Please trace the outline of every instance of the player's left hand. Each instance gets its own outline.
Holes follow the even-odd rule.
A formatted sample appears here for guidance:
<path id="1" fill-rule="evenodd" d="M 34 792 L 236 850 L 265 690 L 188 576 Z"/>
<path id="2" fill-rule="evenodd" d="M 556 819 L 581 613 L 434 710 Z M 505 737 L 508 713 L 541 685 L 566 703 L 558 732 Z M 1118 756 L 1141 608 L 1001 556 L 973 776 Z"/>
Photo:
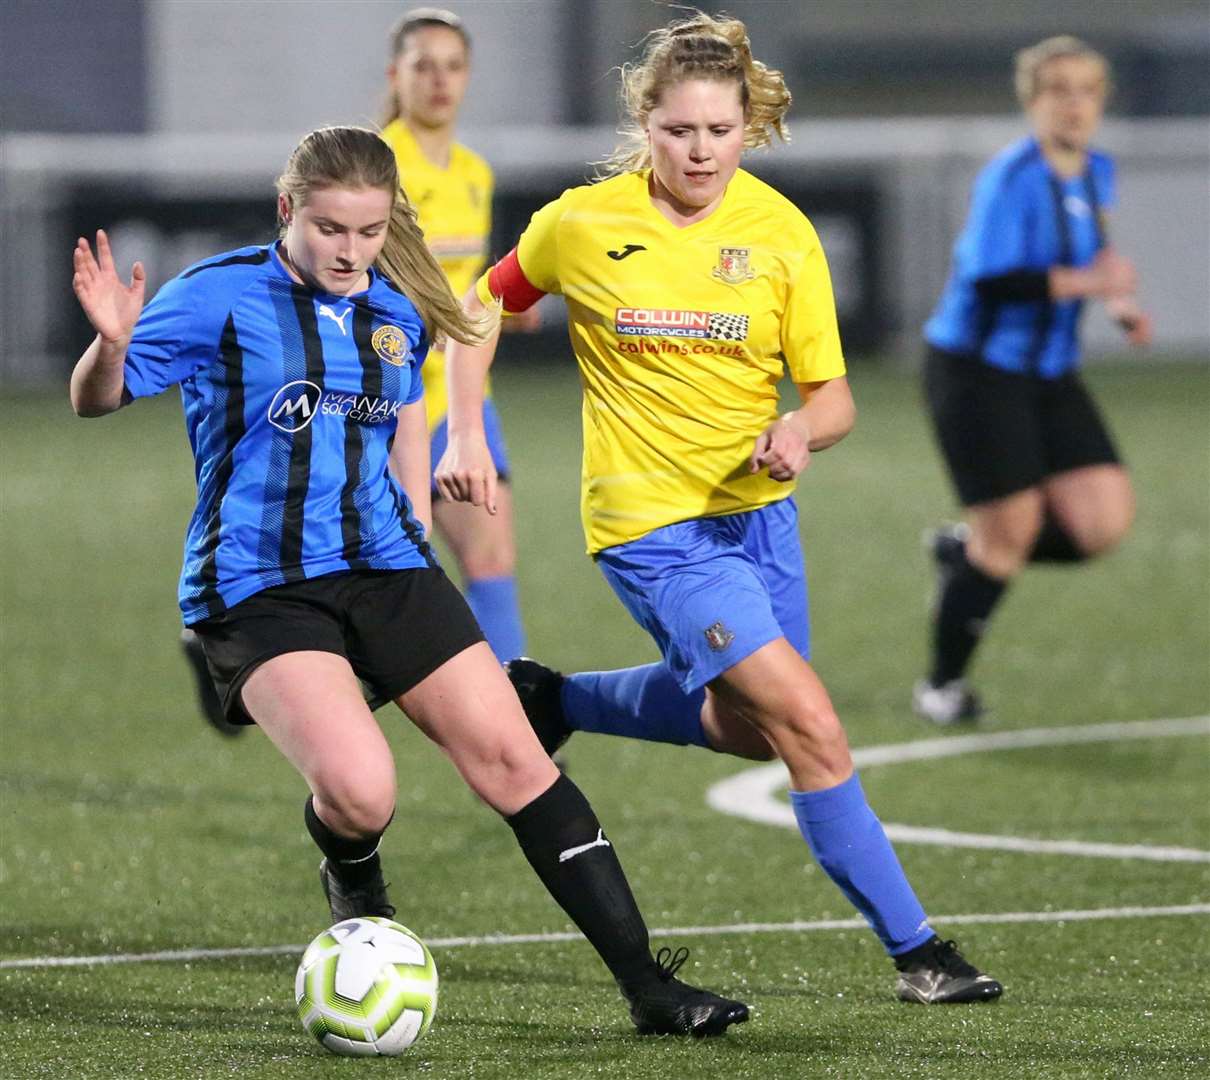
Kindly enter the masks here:
<path id="1" fill-rule="evenodd" d="M 479 432 L 474 435 L 450 436 L 444 453 L 433 471 L 433 481 L 441 497 L 451 501 L 468 502 L 475 506 L 485 506 L 489 513 L 494 515 L 497 511 L 497 495 L 498 479 L 496 469 L 484 435 Z"/>
<path id="2" fill-rule="evenodd" d="M 792 413 L 775 420 L 757 439 L 749 463 L 752 474 L 767 466 L 771 479 L 783 482 L 792 481 L 805 470 L 810 461 L 809 435 L 803 418 L 796 413 Z"/>

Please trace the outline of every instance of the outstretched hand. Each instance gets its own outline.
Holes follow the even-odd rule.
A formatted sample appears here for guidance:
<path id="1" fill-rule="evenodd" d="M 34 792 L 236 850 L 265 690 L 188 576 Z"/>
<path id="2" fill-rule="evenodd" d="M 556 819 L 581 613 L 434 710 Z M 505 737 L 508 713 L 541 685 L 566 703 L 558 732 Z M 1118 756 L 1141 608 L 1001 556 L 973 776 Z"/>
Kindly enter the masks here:
<path id="1" fill-rule="evenodd" d="M 144 305 L 146 274 L 140 261 L 133 264 L 129 286 L 125 285 L 118 276 L 105 230 L 98 230 L 96 236 L 96 257 L 86 237 L 79 238 L 73 253 L 73 289 L 92 326 L 106 343 L 128 342 Z"/>

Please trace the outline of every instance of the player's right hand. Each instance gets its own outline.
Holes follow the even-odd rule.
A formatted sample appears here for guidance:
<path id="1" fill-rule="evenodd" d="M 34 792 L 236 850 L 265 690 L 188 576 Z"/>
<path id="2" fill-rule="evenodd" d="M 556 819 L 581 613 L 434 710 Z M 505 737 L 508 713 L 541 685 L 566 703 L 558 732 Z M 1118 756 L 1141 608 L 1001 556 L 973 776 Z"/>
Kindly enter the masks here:
<path id="1" fill-rule="evenodd" d="M 497 510 L 497 472 L 485 437 L 480 433 L 449 437 L 446 449 L 434 471 L 434 483 L 442 497 L 454 501 L 468 502 L 475 506 L 484 506 L 493 516 Z"/>
<path id="2" fill-rule="evenodd" d="M 140 261 L 132 266 L 130 285 L 124 285 L 118 276 L 105 230 L 98 230 L 96 236 L 97 252 L 95 258 L 87 238 L 79 237 L 73 255 L 73 289 L 87 317 L 105 343 L 128 343 L 144 304 L 145 288 L 145 271 Z"/>

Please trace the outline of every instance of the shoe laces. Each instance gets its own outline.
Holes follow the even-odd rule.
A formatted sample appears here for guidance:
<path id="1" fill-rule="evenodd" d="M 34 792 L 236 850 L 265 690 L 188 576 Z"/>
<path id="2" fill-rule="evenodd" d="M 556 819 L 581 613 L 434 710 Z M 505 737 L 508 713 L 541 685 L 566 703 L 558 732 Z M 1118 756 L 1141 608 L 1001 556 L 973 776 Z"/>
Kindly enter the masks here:
<path id="1" fill-rule="evenodd" d="M 686 962 L 690 951 L 685 946 L 674 950 L 668 947 L 661 947 L 657 952 L 655 958 L 657 976 L 662 981 L 667 982 L 671 980 Z"/>
<path id="2" fill-rule="evenodd" d="M 936 967 L 948 974 L 956 976 L 975 976 L 979 974 L 978 970 L 965 959 L 958 949 L 956 941 L 952 940 L 939 941 L 933 951 L 931 958 Z"/>
<path id="3" fill-rule="evenodd" d="M 397 909 L 389 902 L 388 895 L 389 884 L 380 878 L 373 880 L 360 887 L 351 888 L 338 881 L 337 887 L 342 895 L 349 901 L 354 903 L 359 907 L 378 916 L 393 919 Z"/>

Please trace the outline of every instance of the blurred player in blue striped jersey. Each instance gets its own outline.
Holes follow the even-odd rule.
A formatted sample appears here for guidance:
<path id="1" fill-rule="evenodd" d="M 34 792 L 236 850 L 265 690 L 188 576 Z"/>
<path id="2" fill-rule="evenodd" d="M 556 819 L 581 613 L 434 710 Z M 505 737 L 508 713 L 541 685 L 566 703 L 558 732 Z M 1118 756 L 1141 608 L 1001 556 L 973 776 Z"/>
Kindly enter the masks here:
<path id="1" fill-rule="evenodd" d="M 1046 40 L 1016 56 L 1016 88 L 1034 131 L 998 154 L 978 175 L 967 221 L 955 247 L 952 272 L 936 310 L 926 326 L 925 392 L 939 445 L 965 513 L 963 524 L 940 529 L 928 538 L 939 576 L 933 612 L 931 668 L 912 693 L 916 713 L 941 725 L 975 718 L 983 707 L 964 677 L 977 645 L 1010 581 L 1030 562 L 1075 563 L 1108 551 L 1124 537 L 1135 513 L 1132 487 L 1110 435 L 1079 375 L 1079 324 L 1085 299 L 1101 299 L 1133 345 L 1149 344 L 1152 322 L 1136 300 L 1137 276 L 1132 262 L 1112 248 L 1106 218 L 1117 199 L 1114 161 L 1089 145 L 1101 119 L 1110 81 L 1106 59 L 1078 38 L 1062 36 Z"/>
<path id="2" fill-rule="evenodd" d="M 465 601 L 439 568 L 425 538 L 430 522 L 428 432 L 419 370 L 430 344 L 439 335 L 476 344 L 495 328 L 496 319 L 466 317 L 428 248 L 400 184 L 392 149 L 372 130 L 343 127 L 315 130 L 300 142 L 278 182 L 281 240 L 214 256 L 169 281 L 144 310 L 144 273 L 136 263 L 129 286 L 120 281 L 104 234 L 97 235 L 97 256 L 83 238 L 74 252 L 73 287 L 97 334 L 72 373 L 71 400 L 78 415 L 100 416 L 179 384 L 195 466 L 199 499 L 189 526 L 180 589 L 182 616 L 201 641 L 229 721 L 256 724 L 308 782 L 305 824 L 323 854 L 319 875 L 332 919 L 394 914 L 377 852 L 395 810 L 396 776 L 391 749 L 362 696 L 359 680 L 400 708 L 444 750 L 472 790 L 506 819 L 532 868 L 609 966 L 642 1033 L 714 1035 L 747 1018 L 747 1007 L 676 980 L 677 961 L 651 955 L 646 928 L 611 843 L 582 793 L 548 759 Z"/>

